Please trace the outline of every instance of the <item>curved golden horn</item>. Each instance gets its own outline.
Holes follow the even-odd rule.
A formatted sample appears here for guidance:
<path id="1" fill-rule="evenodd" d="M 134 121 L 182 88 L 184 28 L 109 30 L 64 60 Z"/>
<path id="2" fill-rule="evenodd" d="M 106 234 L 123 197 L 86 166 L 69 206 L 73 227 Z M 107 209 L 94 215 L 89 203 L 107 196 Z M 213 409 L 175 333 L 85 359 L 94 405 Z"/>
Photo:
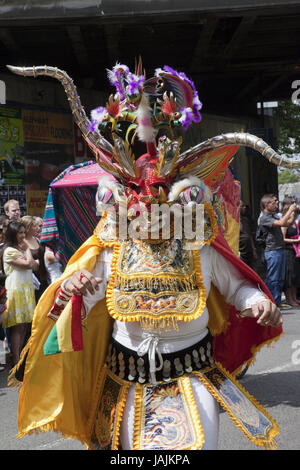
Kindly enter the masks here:
<path id="1" fill-rule="evenodd" d="M 300 168 L 300 159 L 287 158 L 279 154 L 273 149 L 262 139 L 257 136 L 246 133 L 238 132 L 234 133 L 228 133 L 219 135 L 209 139 L 201 143 L 182 153 L 179 157 L 179 162 L 186 160 L 192 161 L 194 156 L 206 149 L 212 149 L 235 144 L 241 146 L 249 147 L 259 152 L 272 163 L 279 166 L 292 169 Z"/>
<path id="2" fill-rule="evenodd" d="M 14 73 L 23 76 L 31 76 L 35 77 L 40 76 L 49 76 L 58 80 L 61 82 L 67 95 L 71 110 L 75 120 L 88 144 L 91 148 L 95 147 L 103 152 L 108 156 L 113 155 L 113 146 L 97 131 L 91 131 L 90 126 L 91 122 L 88 118 L 82 105 L 80 99 L 73 81 L 66 72 L 55 67 L 44 65 L 46 66 L 19 67 L 7 65 L 7 68 Z"/>

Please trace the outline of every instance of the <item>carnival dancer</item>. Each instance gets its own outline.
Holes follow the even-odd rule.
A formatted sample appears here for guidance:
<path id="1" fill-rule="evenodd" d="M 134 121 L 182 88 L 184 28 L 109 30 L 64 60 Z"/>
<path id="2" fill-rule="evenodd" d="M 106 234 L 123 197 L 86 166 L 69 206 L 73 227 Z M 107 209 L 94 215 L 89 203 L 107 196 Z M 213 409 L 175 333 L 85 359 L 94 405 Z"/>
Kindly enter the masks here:
<path id="1" fill-rule="evenodd" d="M 107 176 L 99 181 L 96 204 L 102 218 L 94 233 L 71 258 L 62 276 L 48 288 L 36 308 L 30 341 L 13 373 L 23 381 L 20 391 L 18 422 L 20 436 L 35 431 L 53 430 L 80 440 L 92 449 L 216 449 L 218 437 L 218 402 L 223 406 L 234 422 L 253 443 L 273 449 L 279 426 L 234 378 L 245 363 L 252 363 L 259 348 L 280 337 L 282 319 L 269 291 L 259 277 L 232 252 L 226 226 L 236 222 L 218 191 L 227 175 L 226 169 L 240 145 L 251 146 L 280 166 L 291 165 L 259 138 L 246 134 L 227 134 L 210 139 L 180 154 L 181 139 L 173 137 L 178 126 L 185 130 L 193 122 L 200 122 L 201 104 L 192 80 L 167 66 L 156 71 L 155 76 L 147 80 L 139 61 L 134 74 L 124 65 L 117 64 L 109 74 L 110 82 L 117 87 L 117 94 L 110 97 L 106 107 L 93 110 L 91 121 L 87 118 L 72 81 L 65 72 L 52 67 L 10 68 L 14 72 L 25 75 L 49 75 L 61 81 L 67 93 L 75 119 Z M 179 236 L 178 223 L 185 220 L 185 207 L 188 211 L 191 228 Z M 152 218 L 154 205 L 164 206 L 165 212 Z M 172 207 L 169 225 L 164 217 Z M 200 237 L 194 236 L 200 226 L 203 221 Z M 168 237 L 162 232 L 165 226 L 170 229 Z M 26 362 L 23 380 L 19 372 Z M 238 186 L 230 179 L 232 185 L 229 191 Z M 237 193 L 237 213 L 240 198 Z"/>

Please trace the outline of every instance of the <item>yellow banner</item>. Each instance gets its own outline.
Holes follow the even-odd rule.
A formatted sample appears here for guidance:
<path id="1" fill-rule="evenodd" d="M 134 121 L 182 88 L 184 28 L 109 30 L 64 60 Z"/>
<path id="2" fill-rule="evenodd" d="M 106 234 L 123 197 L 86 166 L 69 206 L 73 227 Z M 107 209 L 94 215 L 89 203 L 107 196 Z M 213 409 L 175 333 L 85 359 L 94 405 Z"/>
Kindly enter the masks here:
<path id="1" fill-rule="evenodd" d="M 38 110 L 22 109 L 23 132 L 24 136 L 24 142 L 36 142 L 58 144 L 73 144 L 73 131 L 72 116 L 68 114 L 56 113 Z"/>
<path id="2" fill-rule="evenodd" d="M 46 190 L 30 190 L 26 192 L 27 210 L 27 214 L 33 216 L 43 217 L 44 215 L 45 207 L 48 195 L 48 191 Z"/>
<path id="3" fill-rule="evenodd" d="M 19 108 L 9 108 L 1 105 L 0 110 L 0 179 L 2 180 L 2 184 L 9 185 L 24 185 L 24 150 L 22 122 L 21 117 L 21 113 Z"/>

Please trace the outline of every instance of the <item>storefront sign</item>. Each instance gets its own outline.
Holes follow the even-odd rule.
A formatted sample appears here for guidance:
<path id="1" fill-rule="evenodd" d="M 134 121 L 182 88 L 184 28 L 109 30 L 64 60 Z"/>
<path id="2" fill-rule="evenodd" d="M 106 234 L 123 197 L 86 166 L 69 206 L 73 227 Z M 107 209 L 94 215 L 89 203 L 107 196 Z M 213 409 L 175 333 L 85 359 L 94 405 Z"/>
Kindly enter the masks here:
<path id="1" fill-rule="evenodd" d="M 24 147 L 22 122 L 20 109 L 0 106 L 0 161 L 1 183 L 5 185 L 24 185 Z"/>
<path id="2" fill-rule="evenodd" d="M 26 192 L 27 207 L 27 211 L 28 215 L 42 217 L 44 216 L 45 207 L 47 199 L 48 194 L 47 190 L 30 190 Z"/>
<path id="3" fill-rule="evenodd" d="M 56 113 L 45 111 L 27 109 L 23 109 L 22 112 L 24 139 L 25 142 L 35 142 L 68 145 L 73 144 L 73 138 L 72 117 L 70 114 Z"/>

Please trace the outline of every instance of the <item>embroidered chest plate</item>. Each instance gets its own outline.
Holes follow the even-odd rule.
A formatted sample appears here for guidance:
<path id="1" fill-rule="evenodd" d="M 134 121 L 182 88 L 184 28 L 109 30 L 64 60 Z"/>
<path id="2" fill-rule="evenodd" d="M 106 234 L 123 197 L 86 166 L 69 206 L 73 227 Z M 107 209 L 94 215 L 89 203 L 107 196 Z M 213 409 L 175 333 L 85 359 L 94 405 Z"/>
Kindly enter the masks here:
<path id="1" fill-rule="evenodd" d="M 196 318 L 202 314 L 205 304 L 206 294 L 202 279 L 199 251 L 183 250 L 181 240 L 169 240 L 156 244 L 141 240 L 128 240 L 114 250 L 114 258 L 112 264 L 112 277 L 108 288 L 107 301 L 109 312 L 116 319 L 123 321 L 139 321 L 142 327 L 147 329 L 168 328 L 176 328 L 177 320 L 188 321 Z"/>

